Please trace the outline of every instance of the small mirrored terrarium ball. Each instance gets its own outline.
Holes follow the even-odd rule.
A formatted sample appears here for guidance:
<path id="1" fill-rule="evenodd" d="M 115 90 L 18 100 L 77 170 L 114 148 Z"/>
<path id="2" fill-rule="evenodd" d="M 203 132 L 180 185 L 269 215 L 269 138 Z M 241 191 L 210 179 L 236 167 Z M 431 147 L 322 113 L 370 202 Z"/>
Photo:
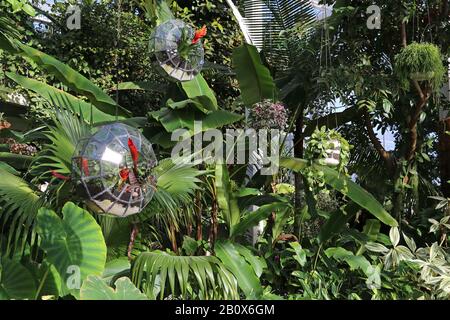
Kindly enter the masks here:
<path id="1" fill-rule="evenodd" d="M 150 51 L 156 61 L 158 68 L 164 76 L 168 76 L 170 80 L 181 81 L 188 81 L 193 79 L 201 70 L 204 64 L 204 51 L 201 40 L 206 34 L 206 26 L 196 31 L 190 26 L 180 20 L 172 19 L 156 27 L 151 36 L 149 44 Z"/>
<path id="2" fill-rule="evenodd" d="M 102 126 L 95 134 L 78 142 L 72 161 L 72 176 L 78 188 L 87 199 L 87 203 L 91 209 L 99 213 L 111 214 L 115 216 L 124 217 L 139 213 L 151 200 L 154 194 L 156 185 L 156 179 L 151 170 L 156 166 L 157 162 L 151 143 L 135 128 L 119 123 Z"/>

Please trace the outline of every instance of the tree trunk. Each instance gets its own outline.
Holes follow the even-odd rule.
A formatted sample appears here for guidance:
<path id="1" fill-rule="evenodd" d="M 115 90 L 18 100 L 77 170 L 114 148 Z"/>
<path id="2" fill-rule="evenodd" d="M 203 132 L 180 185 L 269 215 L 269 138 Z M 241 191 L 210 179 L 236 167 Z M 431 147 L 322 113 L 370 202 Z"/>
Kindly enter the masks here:
<path id="1" fill-rule="evenodd" d="M 201 241 L 203 237 L 202 220 L 202 201 L 200 192 L 197 192 L 197 194 L 195 200 L 196 206 L 195 204 L 196 218 L 196 239 L 197 241 Z"/>
<path id="2" fill-rule="evenodd" d="M 211 211 L 211 224 L 209 234 L 209 242 L 212 250 L 214 250 L 214 245 L 217 238 L 218 230 L 218 207 L 216 199 L 213 199 Z"/>
<path id="3" fill-rule="evenodd" d="M 294 198 L 295 210 L 294 235 L 300 238 L 301 222 L 301 216 L 300 214 L 302 207 L 301 191 L 303 188 L 303 179 L 301 173 L 294 173 L 295 183 L 295 193 Z M 304 151 L 303 140 L 303 127 L 304 123 L 303 114 L 303 107 L 301 107 L 296 123 L 295 135 L 294 144 L 294 158 L 303 158 Z"/>
<path id="4" fill-rule="evenodd" d="M 450 181 L 450 135 L 446 134 L 446 131 L 450 131 L 450 117 L 440 122 L 439 135 L 439 147 L 438 145 L 439 155 L 440 172 L 441 182 L 441 189 L 444 197 L 450 198 L 450 184 L 447 182 Z"/>

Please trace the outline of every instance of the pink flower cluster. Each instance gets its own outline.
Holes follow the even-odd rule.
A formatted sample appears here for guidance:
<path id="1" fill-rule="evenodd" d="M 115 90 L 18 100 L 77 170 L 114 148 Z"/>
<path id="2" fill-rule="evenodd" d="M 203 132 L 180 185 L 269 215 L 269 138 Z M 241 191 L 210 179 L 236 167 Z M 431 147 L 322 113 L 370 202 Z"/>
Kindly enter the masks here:
<path id="1" fill-rule="evenodd" d="M 278 129 L 282 130 L 287 129 L 288 125 L 288 112 L 284 105 L 280 102 L 275 103 L 271 100 L 267 99 L 263 101 L 254 105 L 253 106 L 250 112 L 249 123 L 252 128 L 259 129 Z"/>

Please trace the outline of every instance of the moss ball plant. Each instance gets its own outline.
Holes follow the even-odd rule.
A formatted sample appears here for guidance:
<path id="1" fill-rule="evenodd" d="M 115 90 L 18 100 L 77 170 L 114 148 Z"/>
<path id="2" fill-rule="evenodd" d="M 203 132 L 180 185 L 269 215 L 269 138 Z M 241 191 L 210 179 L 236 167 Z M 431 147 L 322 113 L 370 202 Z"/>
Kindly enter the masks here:
<path id="1" fill-rule="evenodd" d="M 440 50 L 436 45 L 428 43 L 412 43 L 403 49 L 395 58 L 395 72 L 401 82 L 402 89 L 409 90 L 411 80 L 424 81 L 428 81 L 430 86 L 433 91 L 437 91 L 442 87 L 446 70 L 443 64 L 443 60 Z"/>

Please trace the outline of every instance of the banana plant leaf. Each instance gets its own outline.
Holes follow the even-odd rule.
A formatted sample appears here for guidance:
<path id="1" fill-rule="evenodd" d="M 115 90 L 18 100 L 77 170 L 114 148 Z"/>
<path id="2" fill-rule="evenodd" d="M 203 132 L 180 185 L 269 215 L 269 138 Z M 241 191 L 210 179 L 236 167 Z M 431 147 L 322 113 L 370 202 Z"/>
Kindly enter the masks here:
<path id="1" fill-rule="evenodd" d="M 133 82 L 127 82 L 119 83 L 117 90 L 140 90 L 154 92 L 165 93 L 168 87 L 167 85 L 163 85 L 159 83 L 152 82 L 146 81 L 137 81 Z M 114 91 L 117 88 L 113 88 Z"/>
<path id="2" fill-rule="evenodd" d="M 224 219 L 230 231 L 230 234 L 232 234 L 233 227 L 240 222 L 240 211 L 238 205 L 237 198 L 231 188 L 230 180 L 228 170 L 226 164 L 216 164 L 215 171 L 215 181 L 217 193 L 217 199 L 218 205 L 221 210 Z"/>
<path id="3" fill-rule="evenodd" d="M 113 121 L 117 118 L 111 114 L 105 113 L 89 103 L 82 100 L 66 92 L 42 82 L 12 73 L 6 72 L 8 77 L 23 87 L 40 95 L 54 105 L 57 106 L 63 107 L 70 110 L 75 113 L 81 113 L 84 119 L 88 120 L 91 119 L 91 111 L 92 113 L 92 119 L 94 123 L 99 122 Z M 118 119 L 124 119 L 124 116 L 119 116 Z"/>
<path id="4" fill-rule="evenodd" d="M 184 128 L 192 132 L 194 131 L 194 122 L 198 121 L 202 123 L 202 131 L 204 131 L 213 128 L 219 128 L 225 125 L 234 123 L 242 119 L 243 116 L 223 110 L 214 111 L 208 114 L 201 113 L 188 107 L 181 109 L 175 110 L 168 108 L 163 108 L 150 114 L 162 124 L 165 129 L 169 132 Z"/>
<path id="5" fill-rule="evenodd" d="M 397 222 L 371 194 L 354 182 L 345 176 L 330 168 L 314 164 L 317 169 L 323 172 L 325 181 L 329 186 L 345 195 L 353 201 L 373 215 L 382 222 L 393 227 L 398 226 Z M 280 161 L 280 166 L 298 172 L 307 167 L 308 163 L 306 160 L 295 158 L 282 158 Z"/>
<path id="6" fill-rule="evenodd" d="M 235 49 L 234 49 L 232 58 L 233 62 L 233 67 L 237 77 L 243 101 L 245 105 L 250 106 L 265 99 L 269 99 L 276 100 L 278 94 L 275 84 L 268 68 L 263 65 L 259 54 L 256 48 L 251 45 L 245 44 Z"/>
<path id="7" fill-rule="evenodd" d="M 198 74 L 193 80 L 181 83 L 181 86 L 189 99 L 204 106 L 202 107 L 208 111 L 213 111 L 218 110 L 218 105 L 217 100 L 215 95 L 202 75 Z"/>
<path id="8" fill-rule="evenodd" d="M 130 116 L 130 112 L 122 107 L 118 106 L 116 102 L 101 89 L 85 77 L 67 65 L 52 57 L 38 50 L 24 44 L 17 42 L 19 49 L 20 47 L 21 54 L 33 60 L 36 64 L 55 76 L 60 81 L 76 92 L 87 97 L 98 109 L 107 114 L 112 115 L 116 115 L 116 108 L 119 115 L 125 117 Z"/>
<path id="9" fill-rule="evenodd" d="M 280 202 L 275 202 L 277 203 L 267 204 L 262 206 L 255 211 L 246 213 L 240 221 L 232 227 L 231 232 L 231 236 L 236 236 L 241 235 L 247 231 L 247 230 L 256 225 L 261 221 L 268 218 L 271 213 L 278 210 L 286 209 L 286 203 Z"/>

